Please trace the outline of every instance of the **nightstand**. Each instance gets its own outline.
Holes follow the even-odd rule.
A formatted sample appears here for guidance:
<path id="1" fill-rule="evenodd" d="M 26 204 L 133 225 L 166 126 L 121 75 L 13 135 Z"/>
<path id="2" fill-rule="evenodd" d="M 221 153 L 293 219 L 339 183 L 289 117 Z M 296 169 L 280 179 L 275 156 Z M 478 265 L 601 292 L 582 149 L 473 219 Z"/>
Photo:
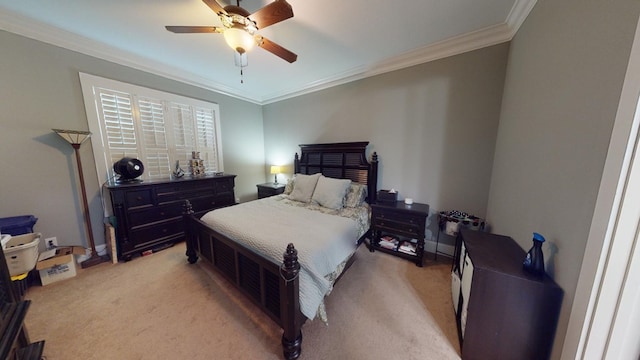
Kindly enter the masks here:
<path id="1" fill-rule="evenodd" d="M 409 206 L 402 201 L 398 201 L 394 203 L 379 203 L 371 204 L 372 213 L 371 218 L 371 237 L 370 252 L 377 250 L 395 255 L 415 262 L 417 266 L 422 266 L 423 264 L 425 229 L 426 219 L 429 212 L 429 204 L 414 203 Z"/>
<path id="2" fill-rule="evenodd" d="M 271 183 L 257 184 L 258 194 L 258 199 L 260 199 L 284 193 L 285 183 Z"/>

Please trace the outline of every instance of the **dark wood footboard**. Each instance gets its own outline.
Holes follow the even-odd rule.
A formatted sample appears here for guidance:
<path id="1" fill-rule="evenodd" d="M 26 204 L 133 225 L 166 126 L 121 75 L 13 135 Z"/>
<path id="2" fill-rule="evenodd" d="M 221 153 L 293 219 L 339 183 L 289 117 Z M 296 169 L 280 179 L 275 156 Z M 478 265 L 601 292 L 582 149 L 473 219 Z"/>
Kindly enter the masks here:
<path id="1" fill-rule="evenodd" d="M 284 359 L 295 359 L 299 357 L 301 352 L 302 337 L 301 328 L 306 318 L 300 311 L 299 296 L 299 275 L 300 264 L 298 263 L 297 252 L 293 244 L 289 244 L 283 255 L 283 260 L 282 264 L 275 263 L 258 255 L 251 250 L 237 243 L 213 229 L 200 220 L 194 217 L 190 202 L 186 200 L 184 207 L 184 217 L 186 233 L 186 253 L 189 263 L 196 263 L 199 257 L 212 264 L 216 270 L 231 282 L 268 315 L 283 329 L 282 342 Z"/>

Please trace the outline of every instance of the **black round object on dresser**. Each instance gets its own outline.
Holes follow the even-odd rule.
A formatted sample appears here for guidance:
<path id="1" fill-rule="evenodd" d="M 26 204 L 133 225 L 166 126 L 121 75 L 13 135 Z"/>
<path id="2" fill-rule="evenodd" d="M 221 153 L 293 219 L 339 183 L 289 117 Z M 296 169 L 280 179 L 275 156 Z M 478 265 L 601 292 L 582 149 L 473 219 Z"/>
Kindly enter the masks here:
<path id="1" fill-rule="evenodd" d="M 138 182 L 142 180 L 136 178 L 142 175 L 144 171 L 144 165 L 139 159 L 127 157 L 125 157 L 114 163 L 113 168 L 116 174 L 120 176 L 116 181 L 119 183 L 128 182 Z"/>

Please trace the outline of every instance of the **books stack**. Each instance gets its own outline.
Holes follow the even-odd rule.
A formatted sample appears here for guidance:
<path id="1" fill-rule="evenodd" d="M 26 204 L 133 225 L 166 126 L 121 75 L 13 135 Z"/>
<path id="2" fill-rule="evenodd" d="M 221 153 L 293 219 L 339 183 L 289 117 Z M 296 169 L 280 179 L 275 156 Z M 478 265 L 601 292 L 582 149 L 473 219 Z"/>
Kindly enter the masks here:
<path id="1" fill-rule="evenodd" d="M 412 255 L 416 255 L 417 244 L 417 240 L 416 239 L 412 239 L 409 241 L 403 241 L 401 245 L 399 246 L 398 251 L 401 252 Z"/>
<path id="2" fill-rule="evenodd" d="M 382 236 L 379 241 L 379 246 L 387 249 L 396 250 L 397 247 L 399 242 L 396 238 L 386 235 L 388 236 Z"/>

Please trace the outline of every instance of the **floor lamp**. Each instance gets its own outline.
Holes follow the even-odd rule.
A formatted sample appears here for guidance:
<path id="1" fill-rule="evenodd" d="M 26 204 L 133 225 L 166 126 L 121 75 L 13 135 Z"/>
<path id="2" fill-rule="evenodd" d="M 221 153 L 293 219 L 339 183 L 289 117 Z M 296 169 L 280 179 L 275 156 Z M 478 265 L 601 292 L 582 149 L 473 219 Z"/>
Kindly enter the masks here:
<path id="1" fill-rule="evenodd" d="M 79 151 L 81 144 L 87 140 L 91 136 L 91 132 L 87 131 L 51 129 L 57 134 L 71 144 L 74 149 L 76 158 L 79 175 L 80 185 L 84 210 L 85 225 L 91 249 L 91 256 L 81 263 L 81 267 L 85 268 L 93 266 L 109 260 L 108 255 L 102 256 L 98 256 L 95 246 L 92 229 L 86 193 L 82 166 Z"/>

